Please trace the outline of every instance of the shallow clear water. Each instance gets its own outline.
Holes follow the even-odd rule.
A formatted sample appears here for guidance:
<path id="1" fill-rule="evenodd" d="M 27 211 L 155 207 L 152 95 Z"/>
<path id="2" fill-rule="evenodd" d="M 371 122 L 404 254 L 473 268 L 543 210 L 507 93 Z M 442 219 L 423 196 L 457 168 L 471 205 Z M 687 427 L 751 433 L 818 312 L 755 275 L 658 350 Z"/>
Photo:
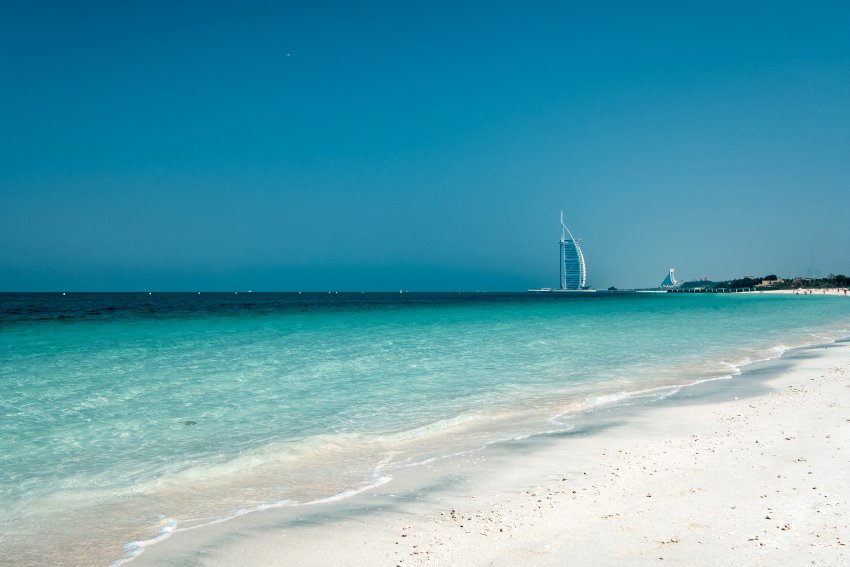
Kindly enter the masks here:
<path id="1" fill-rule="evenodd" d="M 287 505 L 343 496 L 391 477 L 393 469 L 509 437 L 569 427 L 569 415 L 608 403 L 633 403 L 669 395 L 681 385 L 734 374 L 742 363 L 778 356 L 785 348 L 823 342 L 850 334 L 850 301 L 843 297 L 661 294 L 608 295 L 520 294 L 0 294 L 0 496 L 2 543 L 16 563 L 104 564 L 125 554 L 121 545 L 271 505 Z"/>

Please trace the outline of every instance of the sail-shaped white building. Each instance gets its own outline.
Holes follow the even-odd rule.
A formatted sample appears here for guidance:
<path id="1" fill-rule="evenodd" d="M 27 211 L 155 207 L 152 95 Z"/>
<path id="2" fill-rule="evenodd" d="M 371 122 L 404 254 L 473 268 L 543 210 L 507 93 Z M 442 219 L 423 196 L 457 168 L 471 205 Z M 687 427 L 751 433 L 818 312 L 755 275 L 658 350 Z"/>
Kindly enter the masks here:
<path id="1" fill-rule="evenodd" d="M 586 268 L 584 256 L 578 242 L 569 230 L 564 223 L 563 214 L 561 210 L 561 219 L 562 235 L 560 241 L 560 290 L 580 290 L 586 288 Z"/>
<path id="2" fill-rule="evenodd" d="M 672 288 L 677 287 L 681 284 L 676 279 L 674 273 L 674 268 L 670 268 L 669 272 L 660 285 L 661 288 Z"/>

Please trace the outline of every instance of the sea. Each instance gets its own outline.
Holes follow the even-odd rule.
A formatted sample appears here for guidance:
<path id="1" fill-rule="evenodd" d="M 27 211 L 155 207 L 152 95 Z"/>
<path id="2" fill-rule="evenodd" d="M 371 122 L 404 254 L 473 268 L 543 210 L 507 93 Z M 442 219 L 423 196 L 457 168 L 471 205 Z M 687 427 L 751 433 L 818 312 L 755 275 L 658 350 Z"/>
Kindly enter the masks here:
<path id="1" fill-rule="evenodd" d="M 650 405 L 704 381 L 744 379 L 746 365 L 780 357 L 789 349 L 829 343 L 850 336 L 850 298 L 818 295 L 632 293 L 80 293 L 0 294 L 0 565 L 122 565 L 171 535 L 270 508 L 342 500 L 392 480 L 398 471 L 508 440 L 571 430 L 577 417 L 616 405 Z"/>

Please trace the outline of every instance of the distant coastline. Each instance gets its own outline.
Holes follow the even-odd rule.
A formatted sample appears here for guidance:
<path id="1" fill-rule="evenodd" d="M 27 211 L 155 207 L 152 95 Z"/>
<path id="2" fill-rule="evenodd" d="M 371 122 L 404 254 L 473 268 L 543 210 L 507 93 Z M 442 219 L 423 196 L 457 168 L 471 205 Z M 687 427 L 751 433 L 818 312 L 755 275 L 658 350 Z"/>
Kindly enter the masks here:
<path id="1" fill-rule="evenodd" d="M 742 292 L 779 293 L 801 295 L 821 294 L 838 295 L 847 295 L 850 290 L 850 278 L 842 274 L 831 274 L 825 278 L 806 278 L 802 277 L 782 278 L 774 274 L 760 277 L 748 276 L 731 280 L 716 282 L 705 279 L 684 282 L 667 288 L 670 292 L 704 292 L 709 293 Z"/>

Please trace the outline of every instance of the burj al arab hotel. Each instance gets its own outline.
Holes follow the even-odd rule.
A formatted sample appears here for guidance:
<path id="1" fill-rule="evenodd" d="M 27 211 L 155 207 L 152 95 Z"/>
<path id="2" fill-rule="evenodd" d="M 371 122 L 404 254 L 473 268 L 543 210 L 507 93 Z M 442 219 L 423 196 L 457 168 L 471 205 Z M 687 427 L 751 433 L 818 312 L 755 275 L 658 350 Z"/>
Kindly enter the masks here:
<path id="1" fill-rule="evenodd" d="M 583 290 L 586 286 L 586 268 L 584 256 L 578 242 L 564 223 L 563 214 L 561 210 L 560 222 L 562 230 L 560 242 L 560 290 Z"/>

